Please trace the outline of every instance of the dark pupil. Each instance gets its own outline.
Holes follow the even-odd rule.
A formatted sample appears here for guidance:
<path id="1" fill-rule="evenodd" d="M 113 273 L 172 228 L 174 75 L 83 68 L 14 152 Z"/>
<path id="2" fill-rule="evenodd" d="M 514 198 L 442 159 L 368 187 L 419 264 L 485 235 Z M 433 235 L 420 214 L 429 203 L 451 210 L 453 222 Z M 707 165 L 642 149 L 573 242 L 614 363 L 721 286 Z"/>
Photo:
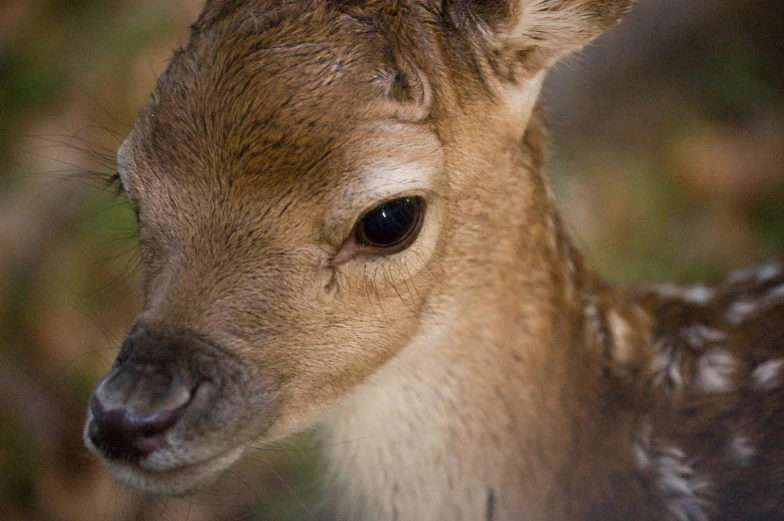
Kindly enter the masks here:
<path id="1" fill-rule="evenodd" d="M 382 204 L 368 212 L 362 220 L 358 228 L 358 241 L 363 244 L 378 247 L 390 247 L 396 245 L 406 239 L 417 223 L 421 207 L 421 200 L 417 198 L 399 198 Z"/>

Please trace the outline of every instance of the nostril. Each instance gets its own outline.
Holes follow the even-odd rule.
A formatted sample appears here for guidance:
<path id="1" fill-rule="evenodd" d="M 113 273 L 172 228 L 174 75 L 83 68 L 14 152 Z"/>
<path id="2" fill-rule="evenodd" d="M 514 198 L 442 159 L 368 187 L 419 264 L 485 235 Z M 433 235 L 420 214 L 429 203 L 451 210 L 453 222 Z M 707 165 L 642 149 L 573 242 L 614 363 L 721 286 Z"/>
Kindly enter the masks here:
<path id="1" fill-rule="evenodd" d="M 91 442 L 109 458 L 137 461 L 165 445 L 165 433 L 175 425 L 190 402 L 191 393 L 177 373 L 155 370 L 138 366 L 119 367 L 104 379 L 91 399 L 90 410 L 92 417 L 87 433 Z M 163 383 L 162 373 L 168 376 Z"/>
<path id="2" fill-rule="evenodd" d="M 130 432 L 142 435 L 153 435 L 161 433 L 166 430 L 176 422 L 182 412 L 184 405 L 174 409 L 166 409 L 144 415 L 136 415 L 123 408 L 106 411 L 95 396 L 91 401 L 91 410 L 95 423 L 105 430 Z"/>
<path id="3" fill-rule="evenodd" d="M 119 459 L 139 460 L 165 445 L 164 433 L 177 422 L 186 406 L 186 403 L 175 409 L 168 409 L 141 416 L 132 413 L 126 409 L 119 409 L 105 410 L 99 401 L 93 396 L 90 407 L 93 418 L 88 430 L 88 435 L 93 444 L 105 453 L 109 457 Z"/>

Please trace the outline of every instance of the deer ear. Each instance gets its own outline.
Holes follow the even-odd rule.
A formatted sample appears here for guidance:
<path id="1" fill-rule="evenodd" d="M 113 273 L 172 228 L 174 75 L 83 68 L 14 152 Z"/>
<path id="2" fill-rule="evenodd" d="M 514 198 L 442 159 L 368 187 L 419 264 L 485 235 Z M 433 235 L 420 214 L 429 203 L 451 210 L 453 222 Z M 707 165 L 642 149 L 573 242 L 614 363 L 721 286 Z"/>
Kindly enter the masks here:
<path id="1" fill-rule="evenodd" d="M 634 0 L 456 0 L 457 4 L 474 15 L 473 17 L 490 36 L 496 46 L 512 50 L 528 52 L 537 57 L 543 66 L 550 65 L 561 57 L 580 48 L 592 39 L 617 23 L 624 14 L 632 7 Z"/>

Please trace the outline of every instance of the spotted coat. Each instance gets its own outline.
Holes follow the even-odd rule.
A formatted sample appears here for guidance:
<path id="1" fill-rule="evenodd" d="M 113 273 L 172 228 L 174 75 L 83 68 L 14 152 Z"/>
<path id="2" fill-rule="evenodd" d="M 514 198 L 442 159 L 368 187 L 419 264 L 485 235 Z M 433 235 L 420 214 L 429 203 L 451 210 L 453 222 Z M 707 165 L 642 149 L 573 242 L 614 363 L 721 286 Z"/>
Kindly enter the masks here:
<path id="1" fill-rule="evenodd" d="M 784 261 L 771 263 L 733 273 L 723 282 L 714 286 L 655 286 L 637 290 L 640 305 L 651 319 L 652 351 L 646 381 L 648 403 L 640 415 L 637 437 L 632 441 L 640 468 L 651 476 L 653 483 L 666 498 L 672 519 L 680 521 L 784 520 Z"/>

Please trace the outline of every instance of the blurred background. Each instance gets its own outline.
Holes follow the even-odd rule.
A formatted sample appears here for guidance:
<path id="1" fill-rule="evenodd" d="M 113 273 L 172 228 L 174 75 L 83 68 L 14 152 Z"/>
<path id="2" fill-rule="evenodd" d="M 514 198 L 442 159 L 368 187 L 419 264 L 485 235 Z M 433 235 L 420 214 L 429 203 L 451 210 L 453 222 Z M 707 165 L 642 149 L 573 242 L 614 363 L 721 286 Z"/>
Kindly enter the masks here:
<path id="1" fill-rule="evenodd" d="M 198 15 L 202 0 L 0 0 L 0 519 L 9 521 L 222 520 L 311 519 L 318 483 L 318 443 L 305 436 L 251 455 L 211 489 L 191 498 L 162 500 L 139 497 L 114 485 L 82 446 L 81 433 L 87 401 L 95 381 L 109 365 L 127 326 L 140 307 L 133 215 L 120 196 L 104 188 L 104 179 L 113 172 L 113 155 L 175 48 L 187 40 L 187 27 Z M 728 269 L 784 253 L 784 4 L 778 0 L 642 0 L 623 24 L 557 69 L 545 89 L 553 143 L 550 172 L 576 240 L 597 270 L 613 282 L 628 283 L 638 280 L 715 281 Z"/>

